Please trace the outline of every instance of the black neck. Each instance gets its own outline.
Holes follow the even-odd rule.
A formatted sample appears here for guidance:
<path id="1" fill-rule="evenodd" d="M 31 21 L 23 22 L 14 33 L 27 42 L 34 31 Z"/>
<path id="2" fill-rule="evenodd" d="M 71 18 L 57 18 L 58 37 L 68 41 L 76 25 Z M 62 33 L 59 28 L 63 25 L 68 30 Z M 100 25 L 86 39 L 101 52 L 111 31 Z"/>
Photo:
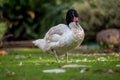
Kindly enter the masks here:
<path id="1" fill-rule="evenodd" d="M 70 23 L 74 21 L 74 17 L 78 17 L 78 14 L 76 10 L 72 9 L 68 10 L 68 11 L 66 15 L 66 24 L 69 26 Z"/>

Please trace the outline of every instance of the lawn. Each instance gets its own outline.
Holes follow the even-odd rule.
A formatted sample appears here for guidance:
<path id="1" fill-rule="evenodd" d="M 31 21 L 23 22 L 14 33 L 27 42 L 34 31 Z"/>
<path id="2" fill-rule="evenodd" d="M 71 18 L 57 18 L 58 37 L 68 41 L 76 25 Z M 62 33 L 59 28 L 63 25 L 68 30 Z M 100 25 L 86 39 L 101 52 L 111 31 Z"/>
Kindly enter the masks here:
<path id="1" fill-rule="evenodd" d="M 3 56 L 0 56 L 0 80 L 120 80 L 120 53 L 116 54 L 115 53 L 107 54 L 69 54 L 69 63 L 66 64 L 64 55 L 63 55 L 59 57 L 61 61 L 60 63 L 56 63 L 55 58 L 51 55 L 43 53 L 38 49 L 10 49 L 8 54 Z M 58 69 L 63 70 L 66 72 L 56 73 L 48 73 L 43 71 L 51 69 Z"/>

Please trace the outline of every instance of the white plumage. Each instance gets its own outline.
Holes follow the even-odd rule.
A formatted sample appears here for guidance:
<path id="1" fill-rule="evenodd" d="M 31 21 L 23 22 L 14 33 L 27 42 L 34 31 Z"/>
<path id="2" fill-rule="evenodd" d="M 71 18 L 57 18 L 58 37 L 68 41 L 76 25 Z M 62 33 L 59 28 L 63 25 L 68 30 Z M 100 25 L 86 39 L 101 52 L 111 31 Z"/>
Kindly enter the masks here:
<path id="1" fill-rule="evenodd" d="M 68 61 L 68 52 L 72 50 L 78 46 L 80 45 L 84 38 L 84 32 L 82 28 L 79 24 L 78 22 L 73 21 L 68 24 L 70 25 L 60 24 L 51 28 L 50 29 L 46 34 L 44 38 L 43 39 L 39 39 L 32 42 L 37 46 L 43 51 L 47 53 L 54 53 L 55 56 L 58 63 L 58 57 L 56 56 L 63 54 L 67 55 L 66 56 L 66 61 Z"/>

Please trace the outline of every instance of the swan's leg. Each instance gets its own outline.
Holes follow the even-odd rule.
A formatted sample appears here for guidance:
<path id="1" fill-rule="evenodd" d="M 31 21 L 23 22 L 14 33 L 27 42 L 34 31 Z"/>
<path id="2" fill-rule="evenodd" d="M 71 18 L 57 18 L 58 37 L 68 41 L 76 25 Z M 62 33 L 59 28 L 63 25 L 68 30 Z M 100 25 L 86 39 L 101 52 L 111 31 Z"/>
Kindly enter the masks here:
<path id="1" fill-rule="evenodd" d="M 68 52 L 66 52 L 65 55 L 66 59 L 66 63 L 68 63 Z"/>
<path id="2" fill-rule="evenodd" d="M 55 50 L 53 50 L 54 55 L 56 59 L 56 62 L 59 63 L 60 62 L 58 58 L 57 54 Z"/>

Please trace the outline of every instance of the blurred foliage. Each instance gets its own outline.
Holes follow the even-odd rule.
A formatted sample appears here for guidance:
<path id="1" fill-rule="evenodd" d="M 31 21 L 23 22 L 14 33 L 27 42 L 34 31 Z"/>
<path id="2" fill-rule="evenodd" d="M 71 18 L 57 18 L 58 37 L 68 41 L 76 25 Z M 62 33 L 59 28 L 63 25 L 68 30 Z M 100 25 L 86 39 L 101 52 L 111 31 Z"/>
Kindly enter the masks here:
<path id="1" fill-rule="evenodd" d="M 6 30 L 7 30 L 7 26 L 6 23 L 2 22 L 0 22 L 0 42 L 3 38 L 3 36 Z"/>
<path id="2" fill-rule="evenodd" d="M 85 42 L 90 41 L 95 41 L 95 37 L 98 31 L 109 28 L 120 28 L 120 14 L 119 16 L 120 10 L 120 0 L 51 0 L 11 0 L 4 0 L 4 3 L 2 7 L 1 8 L 3 12 L 3 16 L 9 25 L 8 31 L 7 31 L 5 35 L 11 34 L 15 36 L 6 40 L 25 40 L 38 38 L 43 37 L 43 36 L 49 28 L 56 25 L 60 23 L 65 23 L 65 19 L 66 11 L 71 8 L 75 8 L 79 13 L 80 21 L 81 26 L 84 28 L 86 34 L 85 41 Z"/>
<path id="3" fill-rule="evenodd" d="M 3 37 L 7 29 L 7 25 L 4 21 L 2 16 L 3 12 L 2 14 L 2 9 L 1 9 L 3 6 L 3 0 L 0 0 L 0 48 L 1 46 L 1 42 L 3 39 Z"/>
<path id="4" fill-rule="evenodd" d="M 95 37 L 97 33 L 98 32 L 102 30 L 102 29 L 115 28 L 119 29 L 120 27 L 120 14 L 119 16 L 120 10 L 120 0 L 84 0 L 84 2 L 82 3 L 77 2 L 72 5 L 79 11 L 80 21 L 81 19 L 81 24 L 84 28 L 86 33 L 86 39 L 84 40 L 89 41 L 94 41 L 96 37 Z"/>
<path id="5" fill-rule="evenodd" d="M 68 4 L 62 5 L 61 4 L 65 3 L 63 2 L 67 3 L 67 0 L 51 0 L 53 1 L 47 0 L 48 1 L 42 0 L 25 0 L 27 1 L 21 0 L 17 0 L 19 1 L 14 0 L 10 1 L 11 0 L 4 0 L 4 4 L 2 8 L 3 12 L 3 16 L 7 22 L 8 24 L 9 22 L 9 26 L 8 30 L 5 35 L 13 34 L 12 35 L 14 36 L 11 38 L 6 39 L 9 40 L 23 40 L 32 39 L 36 38 L 43 37 L 43 36 L 48 29 L 53 25 L 55 25 L 55 23 L 64 22 L 63 20 L 63 16 L 62 15 L 64 14 L 60 14 L 64 12 L 64 8 L 66 8 Z"/>

